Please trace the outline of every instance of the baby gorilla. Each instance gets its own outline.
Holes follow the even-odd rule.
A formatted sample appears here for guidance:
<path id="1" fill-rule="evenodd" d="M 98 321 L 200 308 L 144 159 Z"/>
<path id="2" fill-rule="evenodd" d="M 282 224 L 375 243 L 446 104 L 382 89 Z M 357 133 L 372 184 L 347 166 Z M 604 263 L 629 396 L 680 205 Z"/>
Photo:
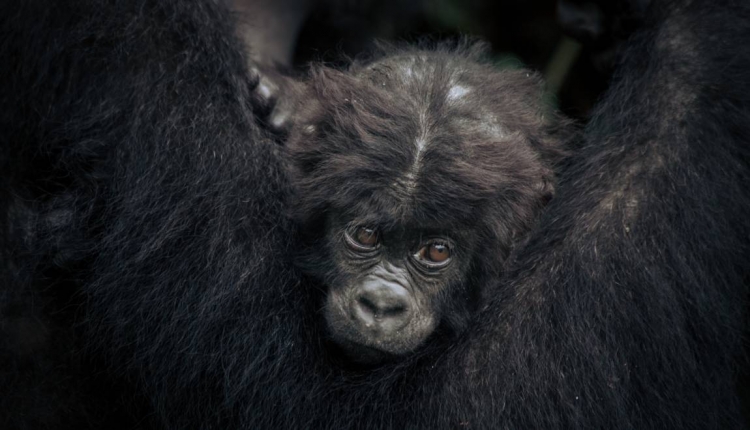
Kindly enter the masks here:
<path id="1" fill-rule="evenodd" d="M 355 361 L 374 362 L 407 354 L 419 348 L 432 334 L 458 334 L 466 327 L 472 313 L 482 301 L 484 280 L 497 277 L 514 243 L 520 240 L 553 194 L 554 172 L 574 134 L 567 120 L 545 109 L 540 77 L 526 70 L 497 70 L 483 61 L 485 49 L 477 45 L 462 45 L 457 48 L 439 47 L 431 50 L 385 48 L 376 59 L 352 64 L 346 73 L 321 66 L 313 68 L 305 105 L 300 105 L 286 145 L 293 191 L 292 208 L 304 235 L 303 267 L 325 285 L 324 316 L 331 339 Z"/>

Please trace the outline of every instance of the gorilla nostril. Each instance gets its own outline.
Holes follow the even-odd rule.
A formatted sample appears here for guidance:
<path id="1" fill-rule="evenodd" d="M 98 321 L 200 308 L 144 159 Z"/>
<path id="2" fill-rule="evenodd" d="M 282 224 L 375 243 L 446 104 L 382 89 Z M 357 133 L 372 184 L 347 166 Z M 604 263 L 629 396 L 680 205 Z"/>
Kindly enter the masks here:
<path id="1" fill-rule="evenodd" d="M 370 296 L 372 295 L 363 294 L 358 299 L 360 306 L 375 316 L 376 318 L 379 317 L 391 315 L 398 315 L 406 310 L 406 304 L 400 301 L 380 300 L 381 298 Z"/>
<path id="2" fill-rule="evenodd" d="M 380 311 L 378 306 L 370 298 L 365 295 L 362 295 L 357 299 L 359 304 L 363 309 L 365 311 L 373 315 L 378 315 Z"/>
<path id="3" fill-rule="evenodd" d="M 407 309 L 407 308 L 406 304 L 399 304 L 401 305 L 396 305 L 382 310 L 384 316 L 398 316 L 398 315 L 406 313 Z"/>
<path id="4" fill-rule="evenodd" d="M 408 291 L 399 285 L 388 283 L 377 283 L 363 286 L 354 303 L 354 317 L 369 328 L 382 330 L 388 332 L 401 328 L 410 320 L 411 316 Z"/>

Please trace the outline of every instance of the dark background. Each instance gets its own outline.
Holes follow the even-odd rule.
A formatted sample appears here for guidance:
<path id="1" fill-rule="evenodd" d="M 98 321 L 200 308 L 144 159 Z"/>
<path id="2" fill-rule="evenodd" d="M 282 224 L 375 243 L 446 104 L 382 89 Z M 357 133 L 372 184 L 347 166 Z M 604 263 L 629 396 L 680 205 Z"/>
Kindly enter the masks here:
<path id="1" fill-rule="evenodd" d="M 560 6 L 556 0 L 428 0 L 418 1 L 387 0 L 356 2 L 318 2 L 301 30 L 294 65 L 301 66 L 310 61 L 340 62 L 346 56 L 354 56 L 367 50 L 375 39 L 413 42 L 425 39 L 436 40 L 470 34 L 490 43 L 494 57 L 499 67 L 528 67 L 543 73 L 553 96 L 549 99 L 570 116 L 584 120 L 606 86 L 614 64 L 618 36 L 607 34 L 597 40 L 573 39 L 563 30 L 557 13 Z M 619 30 L 620 24 L 608 21 L 613 13 L 617 19 L 625 15 L 604 6 L 601 23 L 608 31 Z"/>

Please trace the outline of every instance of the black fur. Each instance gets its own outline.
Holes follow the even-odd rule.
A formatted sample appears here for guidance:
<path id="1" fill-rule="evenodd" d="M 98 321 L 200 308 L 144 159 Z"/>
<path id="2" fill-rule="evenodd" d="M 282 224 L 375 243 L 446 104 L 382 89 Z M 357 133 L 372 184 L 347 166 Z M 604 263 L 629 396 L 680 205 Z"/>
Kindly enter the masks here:
<path id="1" fill-rule="evenodd" d="M 276 148 L 254 124 L 244 60 L 225 6 L 209 1 L 50 1 L 6 1 L 0 8 L 0 119 L 2 218 L 0 401 L 3 428 L 413 428 L 672 428 L 742 428 L 733 379 L 741 349 L 750 235 L 750 50 L 750 6 L 741 0 L 655 2 L 644 28 L 633 38 L 611 87 L 585 131 L 585 144 L 562 177 L 554 197 L 527 246 L 511 255 L 512 271 L 490 288 L 494 299 L 476 315 L 470 331 L 450 345 L 369 371 L 351 371 L 330 363 L 322 345 L 314 292 L 292 268 L 295 231 L 284 221 L 284 179 Z"/>

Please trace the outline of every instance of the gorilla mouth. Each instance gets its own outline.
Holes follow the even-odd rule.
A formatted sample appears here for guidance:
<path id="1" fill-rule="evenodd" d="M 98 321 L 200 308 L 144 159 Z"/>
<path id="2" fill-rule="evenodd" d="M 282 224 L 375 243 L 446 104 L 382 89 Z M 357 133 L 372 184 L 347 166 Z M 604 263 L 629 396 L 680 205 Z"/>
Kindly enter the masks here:
<path id="1" fill-rule="evenodd" d="M 335 328 L 328 325 L 329 340 L 335 345 L 337 350 L 340 350 L 349 361 L 354 361 L 362 363 L 375 363 L 397 359 L 412 352 L 424 343 L 422 342 L 409 342 L 409 337 L 402 339 L 397 335 L 387 336 L 380 339 L 374 338 L 366 333 L 358 330 L 353 322 L 349 322 L 349 326 L 345 328 Z"/>

